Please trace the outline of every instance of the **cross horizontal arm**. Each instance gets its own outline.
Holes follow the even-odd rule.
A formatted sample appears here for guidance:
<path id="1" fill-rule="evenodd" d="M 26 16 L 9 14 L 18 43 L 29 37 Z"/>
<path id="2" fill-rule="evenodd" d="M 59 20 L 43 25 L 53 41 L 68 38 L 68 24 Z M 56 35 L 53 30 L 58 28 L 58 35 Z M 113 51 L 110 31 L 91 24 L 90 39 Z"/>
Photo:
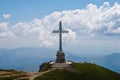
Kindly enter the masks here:
<path id="1" fill-rule="evenodd" d="M 61 33 L 68 33 L 70 31 L 66 30 L 62 30 Z M 60 33 L 60 30 L 53 30 L 53 33 Z"/>
<path id="2" fill-rule="evenodd" d="M 62 33 L 68 33 L 70 31 L 66 30 L 62 30 Z"/>
<path id="3" fill-rule="evenodd" d="M 60 33 L 60 31 L 58 30 L 53 30 L 52 33 Z"/>

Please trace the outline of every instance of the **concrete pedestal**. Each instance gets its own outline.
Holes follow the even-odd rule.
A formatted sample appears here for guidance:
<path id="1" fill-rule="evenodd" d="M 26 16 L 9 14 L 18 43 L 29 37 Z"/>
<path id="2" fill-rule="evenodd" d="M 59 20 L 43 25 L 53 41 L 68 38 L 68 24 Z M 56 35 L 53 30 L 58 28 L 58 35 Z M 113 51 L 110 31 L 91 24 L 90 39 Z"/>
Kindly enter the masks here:
<path id="1" fill-rule="evenodd" d="M 64 52 L 62 52 L 58 51 L 56 55 L 56 63 L 65 63 L 65 56 Z"/>

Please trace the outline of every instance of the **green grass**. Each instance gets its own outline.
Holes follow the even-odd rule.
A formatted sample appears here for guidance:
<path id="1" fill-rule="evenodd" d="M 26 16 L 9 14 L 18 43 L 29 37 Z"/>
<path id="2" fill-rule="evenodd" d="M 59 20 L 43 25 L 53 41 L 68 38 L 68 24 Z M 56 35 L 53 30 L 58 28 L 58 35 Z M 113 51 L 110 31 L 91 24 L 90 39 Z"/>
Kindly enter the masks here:
<path id="1" fill-rule="evenodd" d="M 86 63 L 74 63 L 73 62 L 72 67 L 76 72 L 80 74 L 82 80 L 87 80 L 91 79 L 92 80 L 120 80 L 120 74 L 114 72 L 105 68 L 94 64 Z"/>
<path id="2" fill-rule="evenodd" d="M 47 73 L 41 76 L 36 78 L 35 80 L 120 80 L 120 74 L 116 73 L 105 68 L 97 65 L 96 64 L 84 63 L 74 63 L 70 66 L 72 66 L 72 69 L 70 70 L 65 69 L 59 70 L 55 70 Z"/>
<path id="3" fill-rule="evenodd" d="M 61 70 L 55 70 L 47 73 L 40 77 L 38 77 L 34 80 L 76 80 L 76 79 L 78 75 L 78 74 L 71 72 L 65 69 Z"/>

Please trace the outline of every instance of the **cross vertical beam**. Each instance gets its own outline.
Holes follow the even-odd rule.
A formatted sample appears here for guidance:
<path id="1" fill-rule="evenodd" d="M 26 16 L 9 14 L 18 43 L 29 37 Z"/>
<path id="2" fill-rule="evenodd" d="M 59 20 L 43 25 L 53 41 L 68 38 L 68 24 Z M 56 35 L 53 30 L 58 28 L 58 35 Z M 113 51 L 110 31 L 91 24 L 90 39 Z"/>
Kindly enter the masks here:
<path id="1" fill-rule="evenodd" d="M 63 51 L 62 48 L 62 22 L 60 20 L 59 25 L 59 31 L 60 29 L 59 36 L 59 51 L 62 52 Z"/>

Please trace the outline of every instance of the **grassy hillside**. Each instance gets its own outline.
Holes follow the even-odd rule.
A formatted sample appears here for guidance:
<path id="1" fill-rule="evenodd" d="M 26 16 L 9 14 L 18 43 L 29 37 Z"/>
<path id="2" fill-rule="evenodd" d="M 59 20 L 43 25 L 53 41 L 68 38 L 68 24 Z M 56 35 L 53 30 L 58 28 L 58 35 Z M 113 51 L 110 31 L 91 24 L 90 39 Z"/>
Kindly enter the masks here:
<path id="1" fill-rule="evenodd" d="M 61 69 L 58 70 L 58 69 L 47 73 L 41 76 L 36 78 L 35 80 L 120 80 L 120 74 L 114 72 L 107 69 L 103 67 L 101 67 L 95 64 L 85 63 L 73 63 L 71 66 L 73 67 L 69 70 L 67 69 L 63 69 L 59 70 Z"/>
<path id="2" fill-rule="evenodd" d="M 0 80 L 29 80 L 27 77 L 26 73 L 22 72 L 22 71 L 8 70 L 4 70 L 0 69 Z"/>

